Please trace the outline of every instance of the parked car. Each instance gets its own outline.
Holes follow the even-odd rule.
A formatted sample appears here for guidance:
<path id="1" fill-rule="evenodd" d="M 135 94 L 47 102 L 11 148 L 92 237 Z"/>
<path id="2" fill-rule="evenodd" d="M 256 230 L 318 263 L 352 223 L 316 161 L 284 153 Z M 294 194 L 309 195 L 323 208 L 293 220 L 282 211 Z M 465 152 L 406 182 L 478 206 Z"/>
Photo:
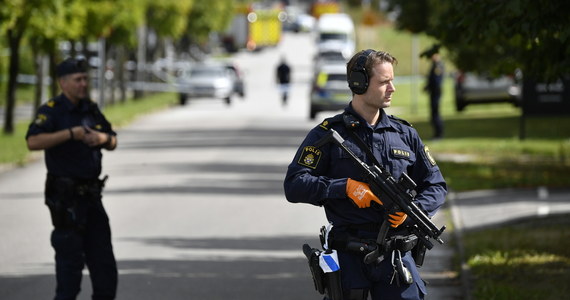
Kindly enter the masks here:
<path id="1" fill-rule="evenodd" d="M 228 106 L 231 102 L 231 98 L 234 93 L 234 77 L 231 71 L 227 67 L 222 64 L 197 64 L 188 69 L 183 71 L 183 73 L 179 78 L 179 102 L 182 106 L 186 103 L 189 98 L 211 98 L 224 99 Z"/>
<path id="2" fill-rule="evenodd" d="M 347 80 L 346 65 L 344 64 L 328 64 L 320 66 L 318 70 L 316 71 L 310 96 L 310 118 L 314 119 L 317 113 L 323 111 L 339 110 L 344 108 L 348 103 L 352 97 L 352 93 L 348 86 Z"/>
<path id="3" fill-rule="evenodd" d="M 510 76 L 505 75 L 497 77 L 482 75 L 471 73 L 457 72 L 455 79 L 455 99 L 457 111 L 463 111 L 467 105 L 472 104 L 506 102 L 519 106 L 521 101 L 522 89 L 521 80 L 522 75 L 517 72 L 516 75 Z"/>

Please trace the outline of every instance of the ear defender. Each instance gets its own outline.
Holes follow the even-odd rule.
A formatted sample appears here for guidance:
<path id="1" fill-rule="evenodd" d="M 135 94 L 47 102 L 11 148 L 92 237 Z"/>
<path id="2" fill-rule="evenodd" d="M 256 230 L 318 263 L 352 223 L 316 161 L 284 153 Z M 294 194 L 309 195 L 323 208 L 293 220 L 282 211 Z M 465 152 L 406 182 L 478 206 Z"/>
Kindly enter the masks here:
<path id="1" fill-rule="evenodd" d="M 359 55 L 350 71 L 350 74 L 348 74 L 348 83 L 349 87 L 353 93 L 358 94 L 364 94 L 367 90 L 369 83 L 369 78 L 365 66 L 368 56 L 375 50 L 370 49 L 366 49 L 363 53 Z"/>

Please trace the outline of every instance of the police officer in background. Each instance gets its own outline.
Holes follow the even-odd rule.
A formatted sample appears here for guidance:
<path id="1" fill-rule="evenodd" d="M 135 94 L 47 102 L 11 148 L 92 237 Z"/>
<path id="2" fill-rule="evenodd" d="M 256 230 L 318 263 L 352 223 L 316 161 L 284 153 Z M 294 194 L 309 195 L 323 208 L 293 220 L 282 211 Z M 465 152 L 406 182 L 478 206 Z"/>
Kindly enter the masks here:
<path id="1" fill-rule="evenodd" d="M 370 295 L 372 299 L 423 299 L 426 294 L 425 284 L 420 276 L 408 244 L 403 244 L 401 249 L 395 246 L 393 251 L 383 254 L 384 259 L 367 264 L 363 261 L 364 253 L 350 250 L 348 242 L 375 240 L 386 214 L 380 199 L 372 193 L 360 170 L 344 151 L 334 143 L 328 143 L 316 149 L 315 144 L 333 128 L 346 140 L 345 144 L 361 159 L 368 164 L 378 161 L 397 179 L 405 172 L 417 183 L 415 203 L 431 218 L 443 204 L 447 191 L 446 184 L 435 161 L 413 127 L 405 121 L 387 114 L 385 109 L 390 106 L 395 92 L 393 67 L 398 61 L 388 53 L 369 49 L 358 52 L 347 64 L 349 86 L 353 92 L 353 97 L 343 113 L 327 119 L 310 131 L 302 143 L 288 169 L 284 183 L 285 194 L 288 201 L 294 203 L 306 203 L 323 207 L 328 221 L 333 225 L 328 242 L 337 252 L 340 265 L 342 299 L 364 300 Z M 401 211 L 389 215 L 390 229 L 387 237 L 408 236 L 406 217 Z M 405 281 L 395 270 L 393 257 L 395 253 L 401 256 L 401 260 L 412 280 Z M 368 150 L 361 148 L 362 143 L 366 145 Z"/>
<path id="2" fill-rule="evenodd" d="M 55 300 L 76 299 L 80 289 L 84 264 L 88 267 L 93 288 L 92 299 L 114 299 L 116 294 L 118 274 L 111 241 L 111 232 L 108 217 L 102 203 L 102 191 L 105 180 L 99 180 L 102 167 L 102 149 L 113 150 L 117 147 L 116 134 L 96 104 L 88 98 L 88 67 L 85 61 L 69 58 L 60 63 L 56 69 L 58 80 L 62 93 L 41 106 L 37 112 L 35 121 L 30 124 L 26 137 L 28 148 L 32 150 L 44 150 L 47 175 L 45 190 L 45 202 L 49 209 L 54 229 L 51 236 L 51 243 L 55 252 L 57 286 Z"/>
<path id="3" fill-rule="evenodd" d="M 443 138 L 444 130 L 444 125 L 440 113 L 440 105 L 442 93 L 442 85 L 444 77 L 444 65 L 440 58 L 439 49 L 440 45 L 434 45 L 433 47 L 423 52 L 419 57 L 425 57 L 430 59 L 432 63 L 427 78 L 427 83 L 423 90 L 429 93 L 430 101 L 431 121 L 434 132 L 433 139 L 437 140 Z"/>

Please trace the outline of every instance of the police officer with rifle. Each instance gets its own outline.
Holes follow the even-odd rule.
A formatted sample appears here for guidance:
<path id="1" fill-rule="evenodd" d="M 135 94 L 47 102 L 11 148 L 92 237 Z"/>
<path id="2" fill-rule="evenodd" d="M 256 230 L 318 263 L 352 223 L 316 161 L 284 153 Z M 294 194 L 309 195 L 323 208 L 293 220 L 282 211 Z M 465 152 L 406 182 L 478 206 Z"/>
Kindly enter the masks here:
<path id="1" fill-rule="evenodd" d="M 416 131 L 409 123 L 396 117 L 387 115 L 384 109 L 390 106 L 395 88 L 393 82 L 396 59 L 388 53 L 369 49 L 358 52 L 347 64 L 348 84 L 353 93 L 353 98 L 343 113 L 327 119 L 310 131 L 298 150 L 288 169 L 284 184 L 285 193 L 288 201 L 294 203 L 306 203 L 324 207 L 329 225 L 321 229 L 321 240 L 323 251 L 304 244 L 303 249 L 308 258 L 316 289 L 328 299 L 348 299 L 353 300 L 374 299 L 423 299 L 427 293 L 424 281 L 420 278 L 418 268 L 423 262 L 425 250 L 434 247 L 433 240 L 442 243 L 440 236 L 445 228 L 435 226 L 430 219 L 444 203 L 447 187 L 438 166 Z"/>
<path id="2" fill-rule="evenodd" d="M 37 111 L 35 121 L 30 124 L 26 137 L 28 148 L 32 150 L 44 150 L 47 173 L 45 188 L 45 202 L 49 209 L 54 229 L 51 236 L 51 243 L 55 252 L 57 286 L 55 300 L 75 300 L 80 291 L 83 267 L 87 264 L 93 288 L 92 299 L 115 299 L 117 284 L 117 268 L 112 246 L 109 219 L 102 204 L 102 192 L 106 178 L 100 180 L 102 155 L 102 149 L 113 150 L 117 147 L 116 134 L 95 103 L 88 99 L 87 78 L 88 67 L 86 61 L 69 58 L 60 63 L 56 69 L 58 80 L 62 93 L 41 106 Z"/>

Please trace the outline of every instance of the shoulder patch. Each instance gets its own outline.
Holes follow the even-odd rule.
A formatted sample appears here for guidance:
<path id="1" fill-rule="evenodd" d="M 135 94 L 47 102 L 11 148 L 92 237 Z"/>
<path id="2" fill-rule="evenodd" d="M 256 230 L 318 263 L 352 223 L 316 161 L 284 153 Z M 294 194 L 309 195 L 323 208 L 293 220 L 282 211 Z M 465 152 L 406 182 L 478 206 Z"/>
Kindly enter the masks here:
<path id="1" fill-rule="evenodd" d="M 50 100 L 46 103 L 46 107 L 47 106 L 51 108 L 53 108 L 55 105 L 56 104 L 54 100 Z"/>
<path id="2" fill-rule="evenodd" d="M 407 126 L 413 127 L 413 125 L 407 121 L 403 119 L 396 117 L 393 115 L 389 115 L 388 117 L 393 120 L 399 123 L 403 124 Z"/>
<path id="3" fill-rule="evenodd" d="M 298 161 L 298 164 L 304 166 L 314 169 L 317 167 L 321 157 L 322 153 L 319 149 L 313 146 L 306 146 L 303 150 Z"/>
<path id="4" fill-rule="evenodd" d="M 38 114 L 37 115 L 35 121 L 34 120 L 35 125 L 41 126 L 46 120 L 47 122 L 47 115 L 40 113 Z"/>
<path id="5" fill-rule="evenodd" d="M 435 160 L 431 154 L 429 150 L 428 146 L 424 146 L 424 151 L 426 155 L 427 158 L 432 166 L 434 166 L 436 165 L 436 161 Z"/>

